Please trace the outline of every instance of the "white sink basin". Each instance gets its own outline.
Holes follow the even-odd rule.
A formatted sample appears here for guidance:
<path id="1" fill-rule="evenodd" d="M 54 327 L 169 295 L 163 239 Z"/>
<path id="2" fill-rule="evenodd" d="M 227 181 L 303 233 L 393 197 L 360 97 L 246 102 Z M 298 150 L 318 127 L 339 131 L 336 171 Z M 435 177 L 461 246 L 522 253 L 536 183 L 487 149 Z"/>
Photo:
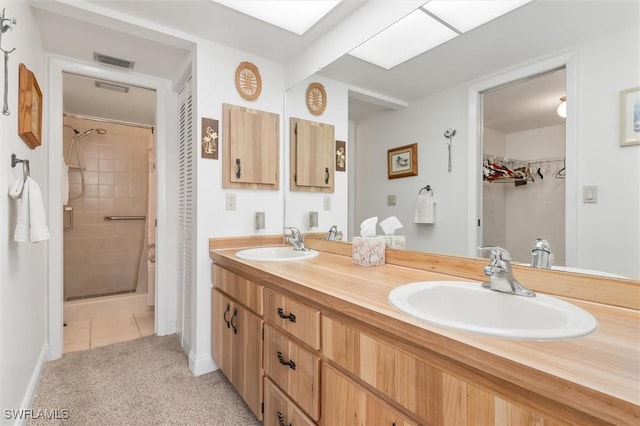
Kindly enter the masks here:
<path id="1" fill-rule="evenodd" d="M 555 340 L 579 337 L 592 333 L 597 327 L 597 321 L 590 313 L 572 304 L 556 298 L 540 294 L 533 297 L 525 297 L 502 293 L 479 287 L 481 283 L 473 282 L 439 281 L 426 281 L 408 284 L 393 289 L 389 295 L 389 302 L 400 311 L 437 325 L 478 334 L 515 339 L 546 340 Z"/>
<path id="2" fill-rule="evenodd" d="M 277 247 L 261 247 L 242 250 L 236 253 L 236 256 L 242 259 L 248 260 L 265 261 L 284 261 L 303 260 L 312 258 L 318 256 L 318 252 L 314 250 L 304 251 L 298 251 L 289 246 L 279 246 Z"/>

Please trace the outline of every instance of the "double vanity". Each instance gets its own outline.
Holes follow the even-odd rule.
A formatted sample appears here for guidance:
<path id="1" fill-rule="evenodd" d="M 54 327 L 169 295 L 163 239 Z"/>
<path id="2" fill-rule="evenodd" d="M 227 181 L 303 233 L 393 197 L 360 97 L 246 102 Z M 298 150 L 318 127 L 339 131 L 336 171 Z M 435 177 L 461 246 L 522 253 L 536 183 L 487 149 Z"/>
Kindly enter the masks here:
<path id="1" fill-rule="evenodd" d="M 640 329 L 638 310 L 640 291 L 637 282 L 615 283 L 610 279 L 513 266 L 519 280 L 538 295 L 529 298 L 480 289 L 485 261 L 404 251 L 387 250 L 387 265 L 368 268 L 351 264 L 351 245 L 310 238 L 304 240 L 311 252 L 293 254 L 291 245 L 263 249 L 255 246 L 282 244 L 282 236 L 210 239 L 212 265 L 212 357 L 264 425 L 357 425 L 638 424 L 640 418 Z"/>

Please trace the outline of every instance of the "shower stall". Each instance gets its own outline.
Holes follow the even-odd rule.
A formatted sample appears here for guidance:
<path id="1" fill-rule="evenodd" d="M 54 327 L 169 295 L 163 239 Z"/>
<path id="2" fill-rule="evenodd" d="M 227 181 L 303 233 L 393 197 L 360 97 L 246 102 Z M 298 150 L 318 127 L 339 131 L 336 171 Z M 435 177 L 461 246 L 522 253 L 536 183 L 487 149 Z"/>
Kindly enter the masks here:
<path id="1" fill-rule="evenodd" d="M 155 280 L 155 157 L 153 131 L 149 126 L 130 125 L 75 116 L 64 116 L 63 176 L 64 242 L 64 302 L 135 293 L 149 295 L 143 299 L 153 301 L 153 284 Z"/>

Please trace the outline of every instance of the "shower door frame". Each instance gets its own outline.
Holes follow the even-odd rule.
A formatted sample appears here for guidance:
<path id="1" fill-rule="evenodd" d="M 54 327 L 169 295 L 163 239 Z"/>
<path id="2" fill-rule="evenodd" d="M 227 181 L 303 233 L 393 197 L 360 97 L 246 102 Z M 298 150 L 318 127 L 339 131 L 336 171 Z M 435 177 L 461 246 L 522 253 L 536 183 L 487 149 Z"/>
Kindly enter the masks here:
<path id="1" fill-rule="evenodd" d="M 98 67 L 95 64 L 53 54 L 47 54 L 48 93 L 45 134 L 49 135 L 49 143 L 44 146 L 48 160 L 49 204 L 49 220 L 51 237 L 47 247 L 48 271 L 47 289 L 48 293 L 48 359 L 52 360 L 62 357 L 63 341 L 63 250 L 62 201 L 62 166 L 60 160 L 63 144 L 62 132 L 63 120 L 63 110 L 62 99 L 63 90 L 62 74 L 66 72 L 156 90 L 156 121 L 155 125 L 156 163 L 161 166 L 156 169 L 156 208 L 158 224 L 156 234 L 157 259 L 156 268 L 156 289 L 155 330 L 157 335 L 166 335 L 176 333 L 176 307 L 171 305 L 171 295 L 176 293 L 175 281 L 168 278 L 176 276 L 176 266 L 168 260 L 176 258 L 175 246 L 169 244 L 170 235 L 176 235 L 177 230 L 168 225 L 176 222 L 168 200 L 175 198 L 175 188 L 167 183 L 176 179 L 174 167 L 165 167 L 172 156 L 168 151 L 172 149 L 169 143 L 169 133 L 172 129 L 168 123 L 175 123 L 177 115 L 177 102 L 170 102 L 172 82 L 163 78 L 132 72 L 126 72 Z M 170 109 L 169 105 L 175 105 L 174 111 Z"/>

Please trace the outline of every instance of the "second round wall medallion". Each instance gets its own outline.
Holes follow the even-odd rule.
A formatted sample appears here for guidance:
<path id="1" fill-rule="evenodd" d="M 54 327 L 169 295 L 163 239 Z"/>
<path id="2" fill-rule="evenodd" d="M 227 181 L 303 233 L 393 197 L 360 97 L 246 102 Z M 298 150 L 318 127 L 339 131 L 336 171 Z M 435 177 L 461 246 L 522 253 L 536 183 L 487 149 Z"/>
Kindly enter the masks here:
<path id="1" fill-rule="evenodd" d="M 323 85 L 319 83 L 315 82 L 309 85 L 306 92 L 306 104 L 308 109 L 312 114 L 317 115 L 321 115 L 324 111 L 326 107 L 327 101 L 327 96 L 326 91 Z"/>
<path id="2" fill-rule="evenodd" d="M 235 81 L 236 87 L 240 95 L 247 100 L 255 100 L 260 96 L 262 85 L 261 77 L 257 66 L 250 62 L 241 62 L 236 70 Z"/>

